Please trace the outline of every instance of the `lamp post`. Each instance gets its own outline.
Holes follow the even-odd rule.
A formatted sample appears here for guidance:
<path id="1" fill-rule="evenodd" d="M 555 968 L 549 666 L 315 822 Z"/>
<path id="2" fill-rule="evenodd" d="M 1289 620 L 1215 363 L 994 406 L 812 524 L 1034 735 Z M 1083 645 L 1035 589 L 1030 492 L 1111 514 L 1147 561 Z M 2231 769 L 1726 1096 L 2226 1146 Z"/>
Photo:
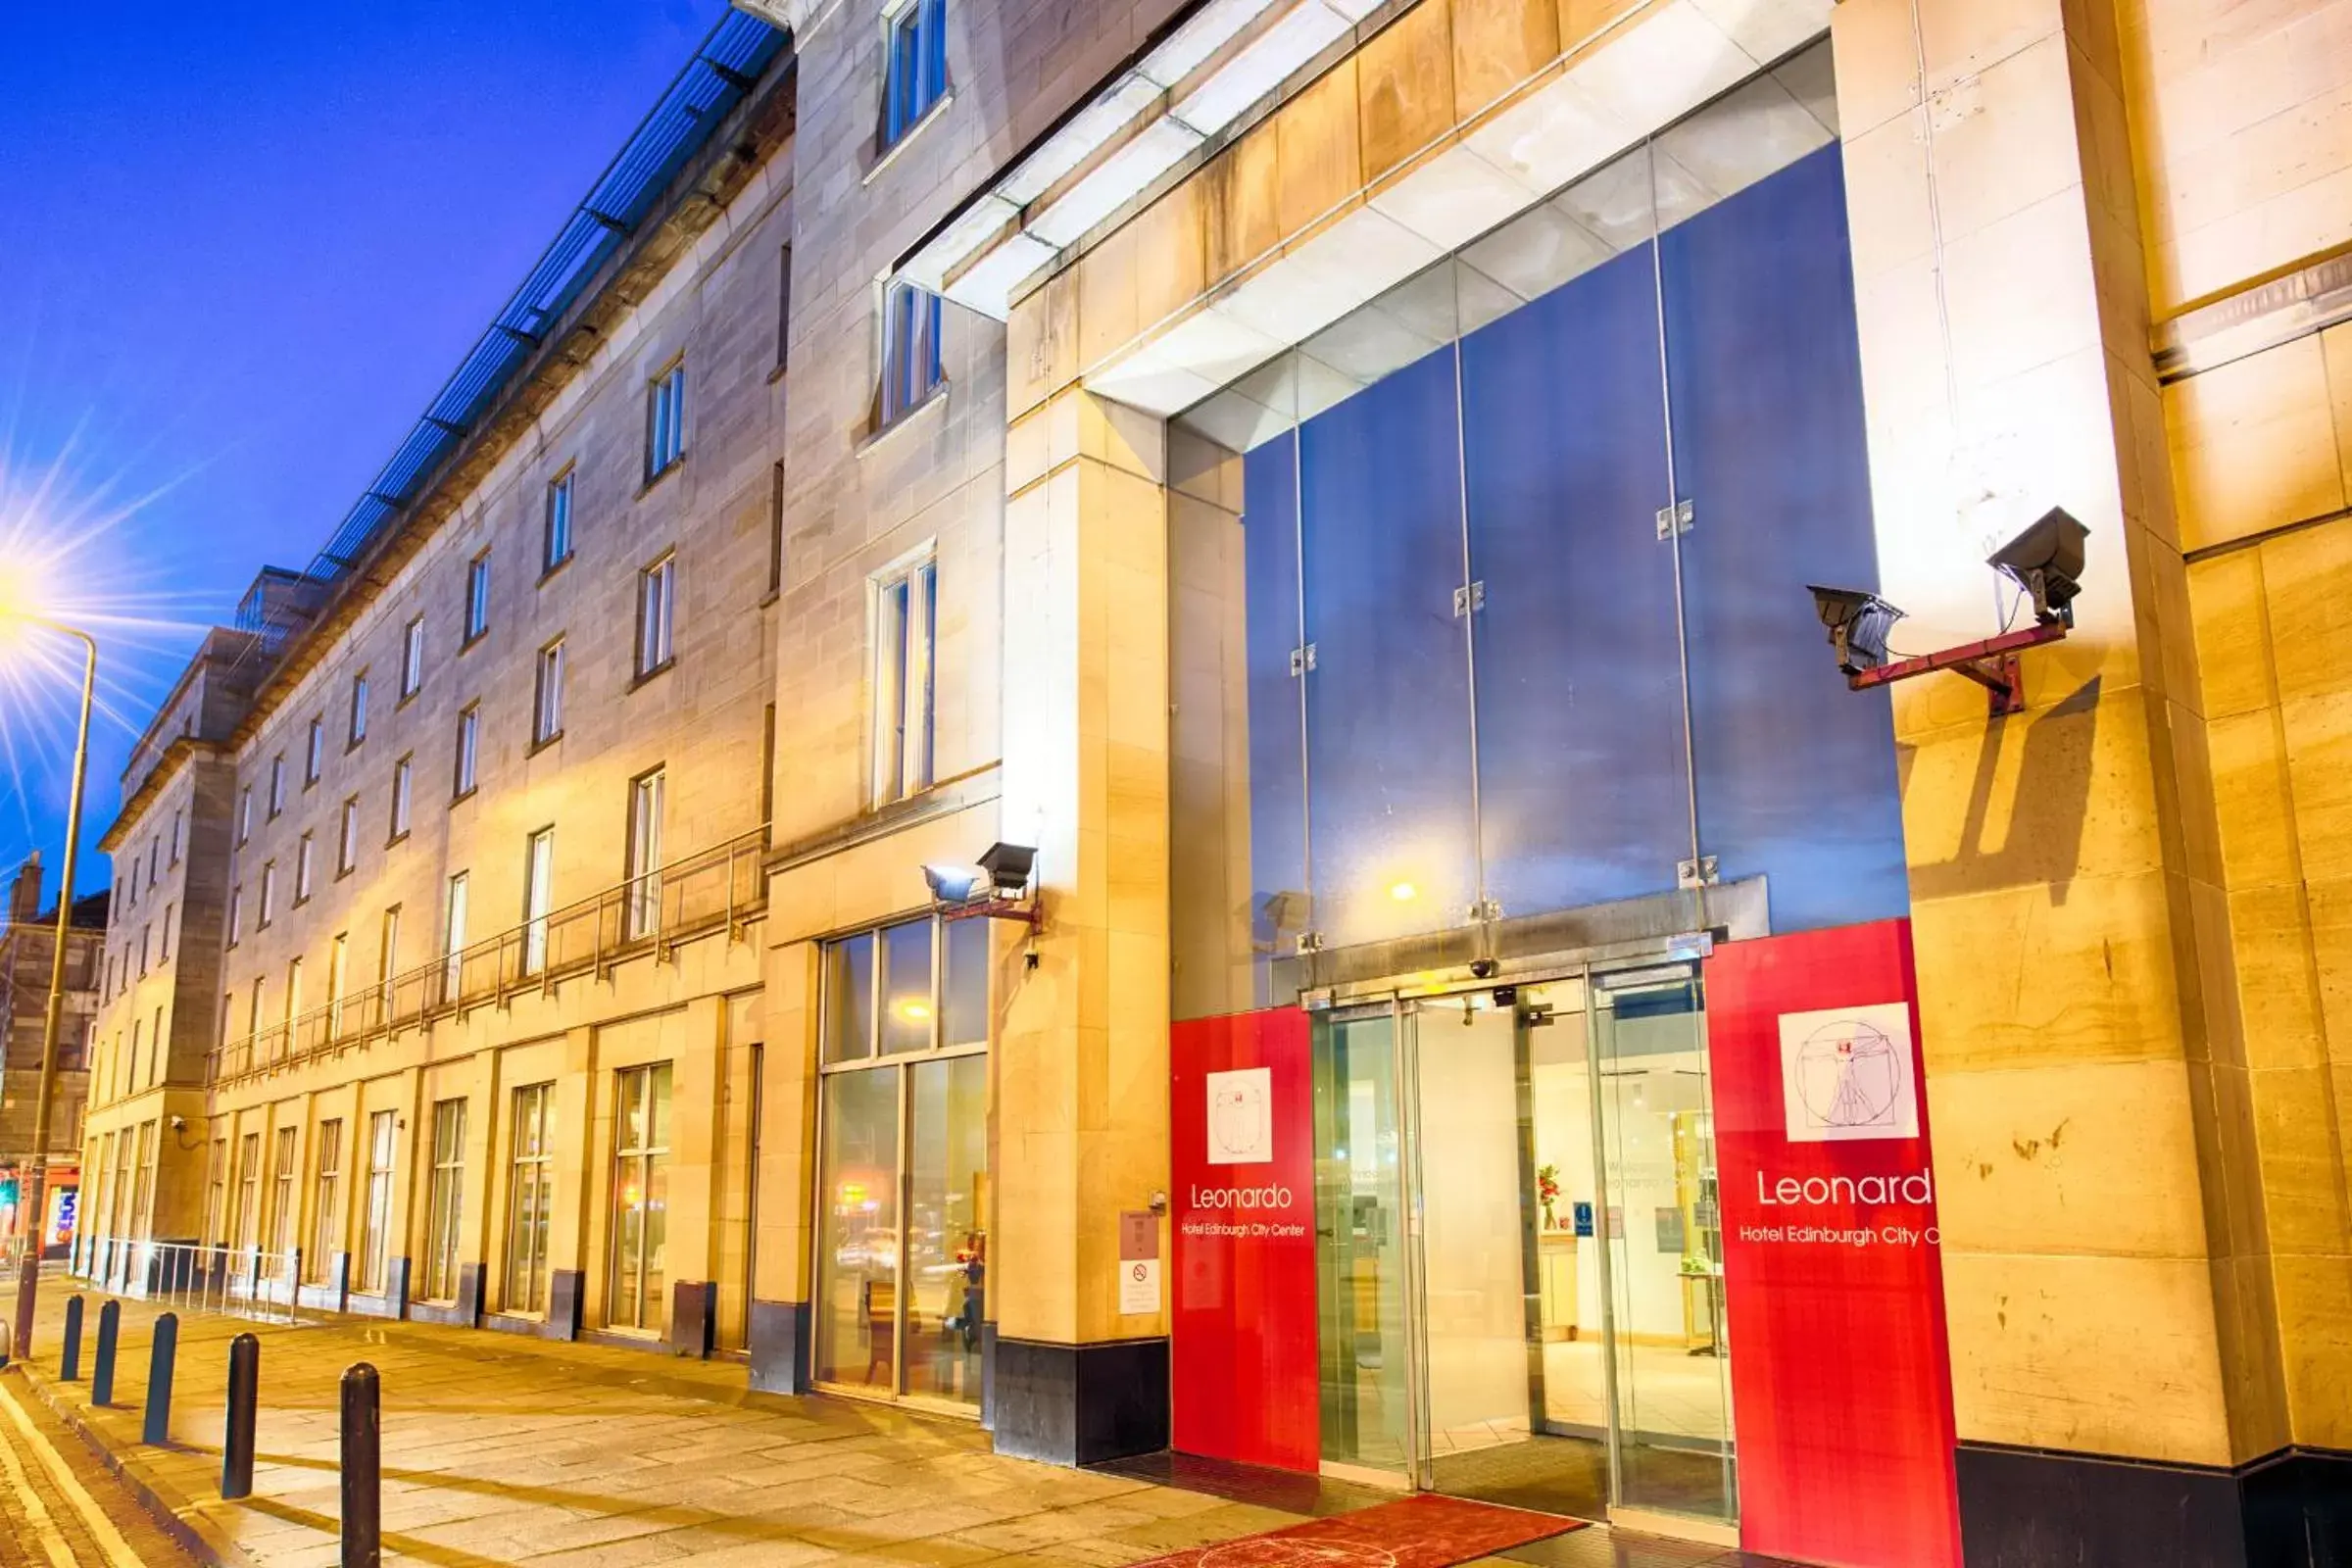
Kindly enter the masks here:
<path id="1" fill-rule="evenodd" d="M 32 1150 L 21 1212 L 29 1216 L 28 1238 L 20 1272 L 12 1347 L 13 1356 L 29 1356 L 43 1245 L 52 1104 L 62 1020 L 77 843 L 95 681 L 98 646 L 86 632 L 42 617 L 24 617 L 27 622 L 77 640 L 84 650 L 84 662 L 49 982 Z"/>

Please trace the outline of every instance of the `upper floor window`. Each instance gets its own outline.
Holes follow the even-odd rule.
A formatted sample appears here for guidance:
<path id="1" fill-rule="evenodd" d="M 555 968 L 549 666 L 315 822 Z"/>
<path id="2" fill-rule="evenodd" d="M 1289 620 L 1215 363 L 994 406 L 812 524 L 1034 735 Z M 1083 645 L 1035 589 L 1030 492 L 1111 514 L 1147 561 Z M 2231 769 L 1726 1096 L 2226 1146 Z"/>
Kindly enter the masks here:
<path id="1" fill-rule="evenodd" d="M 563 686 L 564 656 L 564 640 L 560 637 L 541 649 L 538 660 L 532 737 L 534 745 L 547 744 L 563 733 Z"/>
<path id="2" fill-rule="evenodd" d="M 676 568 L 674 554 L 669 554 L 642 571 L 639 578 L 636 658 L 636 672 L 641 678 L 664 667 L 672 662 Z"/>
<path id="3" fill-rule="evenodd" d="M 941 297 L 910 284 L 895 283 L 887 288 L 882 335 L 882 372 L 879 409 L 881 422 L 886 426 L 926 400 L 944 379 L 941 337 L 943 314 Z"/>
<path id="4" fill-rule="evenodd" d="M 568 466 L 549 482 L 547 486 L 543 568 L 550 571 L 569 559 L 572 553 L 572 508 L 574 469 Z"/>
<path id="5" fill-rule="evenodd" d="M 455 760 L 454 798 L 461 799 L 473 793 L 478 784 L 479 728 L 480 709 L 478 701 L 467 706 L 459 713 Z"/>
<path id="6" fill-rule="evenodd" d="M 240 789 L 237 818 L 236 842 L 240 847 L 250 840 L 252 825 L 253 791 L 251 786 L 245 786 Z"/>
<path id="7" fill-rule="evenodd" d="M 147 858 L 147 887 L 151 890 L 155 888 L 158 882 L 160 842 L 151 838 Z"/>
<path id="8" fill-rule="evenodd" d="M 792 247 L 789 243 L 782 246 L 780 251 L 776 357 L 776 369 L 781 372 L 786 367 L 788 362 L 792 286 Z"/>
<path id="9" fill-rule="evenodd" d="M 183 809 L 175 809 L 172 820 L 169 863 L 176 867 L 182 858 L 185 813 Z"/>
<path id="10" fill-rule="evenodd" d="M 231 888 L 228 904 L 226 921 L 226 945 L 232 947 L 239 943 L 242 933 L 243 888 L 239 885 Z"/>
<path id="11" fill-rule="evenodd" d="M 873 793 L 876 806 L 891 803 L 928 788 L 932 781 L 932 757 L 937 579 L 935 560 L 927 558 L 875 581 L 875 645 L 873 668 Z"/>
<path id="12" fill-rule="evenodd" d="M 270 766 L 267 815 L 272 820 L 283 810 L 285 790 L 285 760 L 282 753 L 273 758 Z"/>
<path id="13" fill-rule="evenodd" d="M 356 864 L 359 831 L 359 798 L 353 795 L 342 803 L 338 834 L 337 860 L 337 874 L 341 875 L 352 871 Z"/>
<path id="14" fill-rule="evenodd" d="M 468 565 L 464 617 L 464 642 L 469 644 L 486 634 L 490 610 L 490 554 L 486 550 L 472 559 Z"/>
<path id="15" fill-rule="evenodd" d="M 894 144 L 910 129 L 945 96 L 947 84 L 946 0 L 907 0 L 887 20 L 888 41 L 884 90 L 884 146 Z"/>
<path id="16" fill-rule="evenodd" d="M 309 726 L 304 781 L 306 788 L 317 783 L 321 775 L 324 748 L 323 716 L 315 716 Z"/>
<path id="17" fill-rule="evenodd" d="M 276 871 L 275 861 L 267 861 L 261 868 L 257 916 L 257 929 L 268 929 L 274 916 Z"/>
<path id="18" fill-rule="evenodd" d="M 368 671 L 363 670 L 354 676 L 350 705 L 349 745 L 356 746 L 365 740 L 368 732 L 369 681 Z"/>
<path id="19" fill-rule="evenodd" d="M 400 686 L 400 697 L 404 701 L 416 695 L 422 684 L 424 642 L 424 616 L 420 613 L 410 620 L 404 629 Z"/>
<path id="20" fill-rule="evenodd" d="M 395 841 L 407 837 L 411 827 L 413 769 L 413 756 L 404 756 L 394 764 L 391 793 L 390 837 Z"/>
<path id="21" fill-rule="evenodd" d="M 311 899 L 313 888 L 314 842 L 312 833 L 306 832 L 298 840 L 295 870 L 294 904 L 299 905 Z"/>
<path id="22" fill-rule="evenodd" d="M 654 378 L 649 387 L 646 478 L 650 482 L 680 461 L 685 449 L 685 404 L 686 372 L 682 360 L 673 362 Z"/>

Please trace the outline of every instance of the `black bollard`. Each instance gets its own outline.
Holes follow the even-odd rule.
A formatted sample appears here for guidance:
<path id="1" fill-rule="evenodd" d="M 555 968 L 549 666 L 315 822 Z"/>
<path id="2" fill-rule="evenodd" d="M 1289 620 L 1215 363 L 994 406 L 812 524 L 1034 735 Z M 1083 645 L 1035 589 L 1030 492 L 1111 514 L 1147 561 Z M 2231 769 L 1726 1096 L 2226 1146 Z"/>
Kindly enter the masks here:
<path id="1" fill-rule="evenodd" d="M 256 1437 L 260 1343 L 252 1333 L 241 1333 L 233 1339 L 230 1346 L 220 1495 L 224 1499 L 242 1498 L 251 1495 Z"/>
<path id="2" fill-rule="evenodd" d="M 109 1298 L 101 1307 L 91 1386 L 91 1403 L 97 1407 L 112 1403 L 121 1308 L 118 1301 Z"/>
<path id="3" fill-rule="evenodd" d="M 84 1298 L 77 1294 L 69 1298 L 66 1305 L 59 1373 L 61 1381 L 76 1381 L 79 1375 L 80 1348 L 84 1309 Z"/>
<path id="4" fill-rule="evenodd" d="M 153 1446 L 168 1445 L 177 1333 L 176 1313 L 165 1312 L 154 1323 L 141 1442 Z"/>
<path id="5" fill-rule="evenodd" d="M 380 1498 L 380 1381 L 375 1367 L 362 1361 L 347 1369 L 341 1380 L 341 1568 L 381 1568 Z"/>

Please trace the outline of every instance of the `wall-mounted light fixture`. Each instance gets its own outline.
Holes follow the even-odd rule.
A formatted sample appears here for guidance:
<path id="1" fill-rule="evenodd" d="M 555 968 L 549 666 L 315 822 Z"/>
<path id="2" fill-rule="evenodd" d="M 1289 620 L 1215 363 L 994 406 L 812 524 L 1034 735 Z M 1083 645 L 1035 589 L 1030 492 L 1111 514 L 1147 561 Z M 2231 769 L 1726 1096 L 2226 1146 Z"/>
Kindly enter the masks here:
<path id="1" fill-rule="evenodd" d="M 936 907 L 950 918 L 976 916 L 1021 920 L 1034 925 L 1038 914 L 1029 894 L 1036 854 L 1034 847 L 996 843 L 974 862 L 936 862 L 920 867 Z"/>

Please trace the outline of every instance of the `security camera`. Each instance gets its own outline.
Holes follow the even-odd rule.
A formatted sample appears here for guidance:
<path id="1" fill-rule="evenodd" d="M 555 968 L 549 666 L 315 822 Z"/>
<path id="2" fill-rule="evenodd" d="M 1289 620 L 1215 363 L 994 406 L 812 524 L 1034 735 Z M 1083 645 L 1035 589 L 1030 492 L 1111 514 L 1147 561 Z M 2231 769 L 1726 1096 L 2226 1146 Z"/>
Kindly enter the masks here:
<path id="1" fill-rule="evenodd" d="M 169 1127 L 175 1135 L 185 1130 L 186 1126 L 186 1118 L 182 1115 L 175 1115 L 169 1117 Z"/>
<path id="2" fill-rule="evenodd" d="M 1491 957 L 1483 957 L 1472 960 L 1470 967 L 1473 976 L 1482 980 L 1492 978 L 1498 970 L 1498 963 Z"/>

